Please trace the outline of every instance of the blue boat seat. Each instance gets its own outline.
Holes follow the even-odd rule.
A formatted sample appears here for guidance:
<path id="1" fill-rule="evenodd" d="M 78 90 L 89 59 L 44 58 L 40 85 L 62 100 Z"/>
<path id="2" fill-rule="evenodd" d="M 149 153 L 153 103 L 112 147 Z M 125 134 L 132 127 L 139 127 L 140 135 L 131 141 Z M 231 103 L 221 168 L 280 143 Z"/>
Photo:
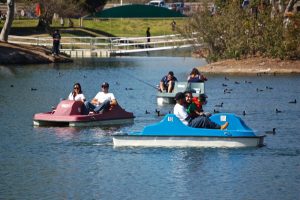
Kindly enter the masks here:
<path id="1" fill-rule="evenodd" d="M 220 114 L 215 114 L 210 117 L 210 119 L 216 123 L 221 125 L 228 121 L 229 125 L 226 130 L 251 130 L 245 123 L 241 118 L 233 114 L 225 113 L 218 113 Z"/>

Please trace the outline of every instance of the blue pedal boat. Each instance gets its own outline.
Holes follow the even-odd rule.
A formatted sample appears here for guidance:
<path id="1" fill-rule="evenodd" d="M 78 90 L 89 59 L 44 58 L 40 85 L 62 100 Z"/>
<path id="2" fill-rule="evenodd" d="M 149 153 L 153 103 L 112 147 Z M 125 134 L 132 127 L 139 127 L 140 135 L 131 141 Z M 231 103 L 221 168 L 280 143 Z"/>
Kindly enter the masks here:
<path id="1" fill-rule="evenodd" d="M 115 147 L 127 146 L 131 146 L 135 147 L 139 146 L 144 147 L 214 147 L 228 148 L 251 147 L 262 147 L 265 135 L 257 136 L 252 129 L 247 126 L 241 118 L 233 114 L 224 113 L 220 113 L 211 116 L 210 119 L 219 124 L 224 124 L 225 122 L 229 122 L 229 126 L 224 130 L 216 129 L 194 128 L 185 125 L 173 114 L 169 114 L 164 117 L 163 120 L 155 124 L 144 127 L 143 132 L 133 132 L 126 135 L 113 135 L 113 143 Z"/>

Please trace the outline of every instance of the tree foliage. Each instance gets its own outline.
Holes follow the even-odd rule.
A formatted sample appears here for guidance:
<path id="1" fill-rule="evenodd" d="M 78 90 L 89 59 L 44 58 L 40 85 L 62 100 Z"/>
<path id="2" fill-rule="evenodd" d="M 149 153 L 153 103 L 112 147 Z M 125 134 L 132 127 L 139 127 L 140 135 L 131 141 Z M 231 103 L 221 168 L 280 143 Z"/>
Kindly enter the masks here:
<path id="1" fill-rule="evenodd" d="M 39 4 L 41 10 L 39 18 L 39 22 L 38 27 L 44 29 L 48 31 L 49 27 L 52 22 L 52 20 L 54 13 L 58 14 L 60 17 L 67 18 L 81 17 L 89 13 L 92 13 L 102 9 L 106 3 L 107 0 L 22 0 L 27 4 L 33 6 Z"/>
<path id="2" fill-rule="evenodd" d="M 211 10 L 211 6 L 205 5 L 203 9 L 193 16 L 191 18 L 185 29 L 184 33 L 190 37 L 195 37 L 190 33 L 195 32 L 197 33 L 197 42 L 206 44 L 209 53 L 207 56 L 208 61 L 215 61 L 219 59 L 235 58 L 238 59 L 242 57 L 253 56 L 257 55 L 285 59 L 299 59 L 300 55 L 300 18 L 299 13 L 288 18 L 282 14 L 278 14 L 271 18 L 272 6 L 264 4 L 259 1 L 252 1 L 253 4 L 248 6 L 248 8 L 241 8 L 241 5 L 239 1 L 230 0 L 216 2 L 217 10 L 214 14 Z"/>

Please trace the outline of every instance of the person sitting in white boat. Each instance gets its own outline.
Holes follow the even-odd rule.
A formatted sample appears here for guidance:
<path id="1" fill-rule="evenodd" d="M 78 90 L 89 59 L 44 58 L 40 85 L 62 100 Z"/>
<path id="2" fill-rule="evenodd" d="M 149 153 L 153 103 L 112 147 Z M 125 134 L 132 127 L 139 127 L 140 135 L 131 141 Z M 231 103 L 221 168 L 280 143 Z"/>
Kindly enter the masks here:
<path id="1" fill-rule="evenodd" d="M 73 91 L 69 94 L 68 99 L 69 100 L 80 101 L 85 102 L 86 99 L 82 91 L 80 83 L 75 83 L 73 86 Z"/>
<path id="2" fill-rule="evenodd" d="M 194 118 L 193 118 L 190 116 L 188 114 L 185 107 L 184 108 L 185 102 L 185 97 L 184 93 L 180 92 L 178 92 L 175 96 L 176 104 L 174 107 L 174 113 L 185 125 L 196 128 L 218 129 L 224 130 L 225 129 L 229 126 L 228 122 L 222 125 L 217 124 L 210 120 L 207 116 L 203 115 L 198 116 Z"/>
<path id="3" fill-rule="evenodd" d="M 101 86 L 102 91 L 97 93 L 95 97 L 93 98 L 91 102 L 85 102 L 85 107 L 86 105 L 87 110 L 92 111 L 96 113 L 100 113 L 104 111 L 104 110 L 108 110 L 111 106 L 117 105 L 117 101 L 113 93 L 110 93 L 108 92 L 109 88 L 109 84 L 106 82 L 104 82 Z"/>
<path id="4" fill-rule="evenodd" d="M 160 82 L 159 89 L 160 92 L 167 91 L 165 92 L 172 93 L 173 89 L 174 89 L 175 81 L 177 81 L 177 79 L 174 75 L 173 71 L 169 71 L 169 73 L 162 78 Z"/>
<path id="5" fill-rule="evenodd" d="M 197 68 L 193 68 L 190 74 L 187 79 L 187 80 L 189 83 L 192 82 L 202 82 L 207 81 L 207 78 L 203 75 L 201 74 Z"/>

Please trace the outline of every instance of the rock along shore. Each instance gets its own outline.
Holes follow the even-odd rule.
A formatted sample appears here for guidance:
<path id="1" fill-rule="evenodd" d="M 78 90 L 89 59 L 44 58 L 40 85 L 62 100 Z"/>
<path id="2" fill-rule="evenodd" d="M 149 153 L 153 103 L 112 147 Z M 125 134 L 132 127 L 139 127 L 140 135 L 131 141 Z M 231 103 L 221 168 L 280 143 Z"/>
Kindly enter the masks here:
<path id="1" fill-rule="evenodd" d="M 27 45 L 15 44 L 0 42 L 0 64 L 36 64 L 51 63 L 68 62 L 72 62 L 72 58 L 71 60 L 67 55 L 62 54 L 58 56 L 52 56 L 52 54 L 51 50 L 41 46 L 35 46 Z"/>
<path id="2" fill-rule="evenodd" d="M 208 74 L 265 74 L 300 74 L 300 60 L 288 60 L 272 59 L 259 57 L 250 58 L 239 60 L 230 59 L 209 64 L 198 68 L 201 72 Z"/>

